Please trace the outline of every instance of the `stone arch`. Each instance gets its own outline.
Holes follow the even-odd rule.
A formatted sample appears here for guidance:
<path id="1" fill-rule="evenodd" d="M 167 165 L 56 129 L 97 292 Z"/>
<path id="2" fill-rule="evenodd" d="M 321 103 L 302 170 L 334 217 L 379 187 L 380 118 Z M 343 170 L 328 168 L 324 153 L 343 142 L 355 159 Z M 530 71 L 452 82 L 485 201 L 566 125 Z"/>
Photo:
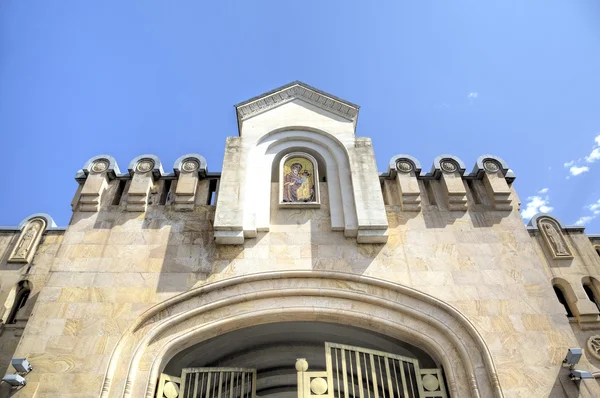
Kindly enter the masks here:
<path id="1" fill-rule="evenodd" d="M 335 272 L 287 271 L 253 274 L 211 283 L 176 296 L 149 309 L 125 332 L 113 352 L 100 396 L 153 397 L 158 376 L 168 361 L 178 352 L 197 343 L 218 335 L 253 325 L 294 320 L 305 320 L 347 323 L 382 333 L 420 347 L 443 365 L 451 395 L 463 397 L 503 397 L 496 371 L 487 346 L 473 325 L 455 308 L 433 297 L 408 287 L 369 277 Z"/>
<path id="2" fill-rule="evenodd" d="M 584 289 L 585 290 L 589 300 L 595 304 L 600 311 L 600 282 L 595 277 L 587 276 L 582 278 L 581 282 Z M 585 289 L 587 285 L 589 291 Z M 589 296 L 591 292 L 591 297 Z"/>
<path id="3" fill-rule="evenodd" d="M 25 304 L 32 290 L 32 284 L 27 280 L 22 280 L 12 287 L 4 304 L 3 314 L 1 320 L 5 324 L 15 323 L 16 317 L 18 312 Z"/>
<path id="4" fill-rule="evenodd" d="M 351 168 L 347 150 L 341 142 L 330 134 L 317 129 L 306 127 L 289 127 L 284 129 L 279 129 L 263 136 L 252 149 L 248 156 L 244 206 L 244 235 L 248 237 L 255 236 L 256 231 L 269 231 L 270 215 L 271 173 L 274 163 L 281 153 L 293 147 L 297 150 L 304 148 L 315 152 L 324 159 L 326 171 L 331 215 L 332 230 L 344 230 L 346 236 L 356 236 L 358 228 L 357 210 L 354 198 L 352 177 L 347 171 Z"/>
<path id="5" fill-rule="evenodd" d="M 562 278 L 556 277 L 552 279 L 551 283 L 553 287 L 558 287 L 561 291 L 566 301 L 563 305 L 565 305 L 571 313 L 575 316 L 579 314 L 576 304 L 578 300 L 577 296 L 573 288 L 569 282 Z"/>

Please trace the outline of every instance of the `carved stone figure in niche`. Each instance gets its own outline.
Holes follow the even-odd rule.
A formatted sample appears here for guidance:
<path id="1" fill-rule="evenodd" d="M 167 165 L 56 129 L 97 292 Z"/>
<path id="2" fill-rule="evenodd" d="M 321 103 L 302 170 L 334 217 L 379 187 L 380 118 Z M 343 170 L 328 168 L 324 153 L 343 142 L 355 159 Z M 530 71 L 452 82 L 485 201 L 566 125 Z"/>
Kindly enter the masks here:
<path id="1" fill-rule="evenodd" d="M 19 238 L 15 247 L 8 261 L 21 262 L 29 262 L 32 252 L 39 241 L 41 234 L 44 228 L 44 224 L 40 219 L 31 221 L 26 227 L 24 231 Z"/>
<path id="2" fill-rule="evenodd" d="M 37 233 L 41 228 L 39 222 L 32 222 L 27 228 L 15 251 L 15 257 L 22 258 L 26 258 L 29 248 Z"/>
<path id="3" fill-rule="evenodd" d="M 308 159 L 300 157 L 291 157 L 285 161 L 283 175 L 283 203 L 292 203 L 315 202 L 315 190 L 314 167 L 312 162 Z"/>
<path id="4" fill-rule="evenodd" d="M 561 234 L 553 223 L 547 222 L 541 222 L 540 225 L 542 230 L 546 237 L 548 243 L 553 251 L 555 256 L 571 256 L 571 255 Z"/>

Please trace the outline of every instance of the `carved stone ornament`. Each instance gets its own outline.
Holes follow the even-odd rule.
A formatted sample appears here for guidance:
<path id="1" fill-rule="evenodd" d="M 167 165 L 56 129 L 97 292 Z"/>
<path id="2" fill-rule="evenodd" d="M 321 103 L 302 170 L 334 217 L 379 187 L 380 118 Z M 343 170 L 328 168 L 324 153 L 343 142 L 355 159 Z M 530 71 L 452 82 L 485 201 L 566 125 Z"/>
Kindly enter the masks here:
<path id="1" fill-rule="evenodd" d="M 9 262 L 26 263 L 30 263 L 40 241 L 43 233 L 46 227 L 46 222 L 42 219 L 33 219 L 23 229 L 15 247 L 12 252 L 8 260 Z"/>
<path id="2" fill-rule="evenodd" d="M 136 167 L 136 171 L 141 173 L 145 173 L 150 171 L 153 169 L 154 165 L 154 161 L 150 159 L 142 159 L 137 163 Z"/>
<path id="3" fill-rule="evenodd" d="M 484 170 L 488 172 L 495 173 L 499 171 L 500 170 L 500 166 L 499 165 L 496 161 L 492 160 L 486 160 L 485 162 L 484 160 L 483 166 Z"/>
<path id="4" fill-rule="evenodd" d="M 250 102 L 247 102 L 237 107 L 238 119 L 243 120 L 260 113 L 296 99 L 300 99 L 327 111 L 347 119 L 356 120 L 358 113 L 358 108 L 344 101 L 299 83 L 296 83 L 290 86 L 282 88 L 282 90 L 265 95 Z"/>
<path id="5" fill-rule="evenodd" d="M 163 389 L 163 393 L 166 398 L 175 398 L 179 397 L 180 389 L 178 385 L 170 381 L 165 383 Z"/>
<path id="6" fill-rule="evenodd" d="M 592 356 L 598 360 L 600 360 L 600 335 L 594 335 L 590 337 L 589 338 L 587 342 L 587 348 L 589 352 Z"/>
<path id="7" fill-rule="evenodd" d="M 311 391 L 314 395 L 322 395 L 326 393 L 328 388 L 328 386 L 327 382 L 324 378 L 320 377 L 316 377 L 318 378 L 313 378 L 310 383 L 310 387 Z"/>
<path id="8" fill-rule="evenodd" d="M 91 171 L 95 173 L 99 173 L 103 172 L 108 169 L 109 165 L 109 164 L 108 160 L 104 159 L 99 159 L 94 162 L 91 168 Z"/>
<path id="9" fill-rule="evenodd" d="M 401 160 L 397 162 L 396 166 L 397 170 L 404 173 L 408 173 L 414 170 L 413 164 L 410 162 L 405 160 Z"/>
<path id="10" fill-rule="evenodd" d="M 545 218 L 541 220 L 538 220 L 538 226 L 547 245 L 554 258 L 572 258 L 572 254 L 563 235 L 561 228 L 558 226 L 556 222 L 549 218 Z"/>
<path id="11" fill-rule="evenodd" d="M 422 380 L 422 384 L 424 388 L 428 391 L 437 391 L 440 385 L 438 379 L 435 375 L 431 374 L 427 374 L 423 376 Z"/>
<path id="12" fill-rule="evenodd" d="M 445 159 L 440 162 L 440 167 L 443 171 L 448 173 L 452 173 L 457 171 L 458 167 L 454 161 L 447 159 Z"/>
<path id="13" fill-rule="evenodd" d="M 190 159 L 186 159 L 183 163 L 181 169 L 185 172 L 192 172 L 198 170 L 199 166 L 198 162 L 196 160 Z"/>

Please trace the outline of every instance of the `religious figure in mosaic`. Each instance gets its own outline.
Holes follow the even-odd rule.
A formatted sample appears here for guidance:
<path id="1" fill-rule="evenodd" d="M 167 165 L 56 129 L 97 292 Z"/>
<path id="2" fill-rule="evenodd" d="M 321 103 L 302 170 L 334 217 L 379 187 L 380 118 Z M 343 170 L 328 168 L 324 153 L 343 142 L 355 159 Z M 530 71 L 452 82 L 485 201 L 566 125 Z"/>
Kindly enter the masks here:
<path id="1" fill-rule="evenodd" d="M 287 203 L 300 202 L 315 202 L 315 196 L 314 166 L 310 160 L 300 157 L 292 157 L 284 162 L 283 183 L 283 202 Z"/>

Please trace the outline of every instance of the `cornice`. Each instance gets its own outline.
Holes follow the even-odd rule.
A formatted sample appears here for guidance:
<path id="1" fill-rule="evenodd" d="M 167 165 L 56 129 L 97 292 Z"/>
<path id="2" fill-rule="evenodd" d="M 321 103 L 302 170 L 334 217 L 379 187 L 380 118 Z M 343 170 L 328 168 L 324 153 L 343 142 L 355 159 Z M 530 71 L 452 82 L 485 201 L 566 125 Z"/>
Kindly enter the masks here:
<path id="1" fill-rule="evenodd" d="M 359 106 L 346 101 L 317 89 L 301 82 L 297 81 L 235 105 L 239 127 L 244 120 L 273 108 L 294 100 L 299 99 L 326 111 L 332 113 L 356 124 L 359 108 Z"/>

